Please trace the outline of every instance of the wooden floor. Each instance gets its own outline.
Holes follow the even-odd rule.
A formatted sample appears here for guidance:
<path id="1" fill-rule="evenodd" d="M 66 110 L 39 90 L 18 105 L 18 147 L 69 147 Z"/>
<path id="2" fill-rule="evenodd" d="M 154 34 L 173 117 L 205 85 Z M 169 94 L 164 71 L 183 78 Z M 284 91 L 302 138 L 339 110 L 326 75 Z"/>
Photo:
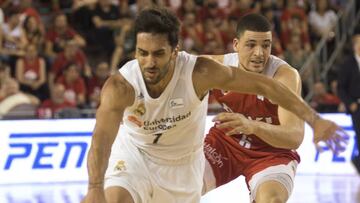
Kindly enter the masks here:
<path id="1" fill-rule="evenodd" d="M 288 202 L 291 203 L 360 203 L 360 176 L 321 176 L 299 175 L 296 178 L 295 187 L 292 195 Z M 79 203 L 86 191 L 86 183 L 59 183 L 57 184 L 5 185 L 0 186 L 0 203 Z M 217 189 L 207 194 L 202 198 L 201 203 L 247 203 L 249 202 L 247 190 L 243 184 L 243 179 L 239 178 L 233 182 Z"/>

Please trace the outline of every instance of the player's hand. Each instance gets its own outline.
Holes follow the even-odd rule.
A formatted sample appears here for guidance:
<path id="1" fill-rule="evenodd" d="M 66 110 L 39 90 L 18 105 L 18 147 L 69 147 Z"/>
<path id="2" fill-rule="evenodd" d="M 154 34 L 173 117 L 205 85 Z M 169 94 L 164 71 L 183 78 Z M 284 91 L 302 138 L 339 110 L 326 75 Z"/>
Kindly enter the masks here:
<path id="1" fill-rule="evenodd" d="M 254 127 L 251 122 L 251 120 L 247 119 L 244 115 L 237 113 L 233 113 L 223 112 L 225 113 L 220 113 L 216 116 L 213 119 L 213 121 L 219 123 L 215 126 L 220 129 L 222 129 L 225 133 L 226 131 L 226 135 L 231 135 L 243 133 L 244 134 L 253 134 L 254 132 Z"/>
<path id="2" fill-rule="evenodd" d="M 345 146 L 349 137 L 346 132 L 335 123 L 329 120 L 319 118 L 314 121 L 314 123 L 312 127 L 314 131 L 314 138 L 313 140 L 317 148 L 319 149 L 319 142 L 322 141 L 326 144 L 326 146 L 330 148 L 333 152 L 337 154 L 338 153 L 345 150 Z"/>
<path id="3" fill-rule="evenodd" d="M 105 194 L 104 189 L 99 187 L 97 188 L 89 188 L 88 192 L 84 199 L 80 202 L 83 203 L 106 203 Z"/>

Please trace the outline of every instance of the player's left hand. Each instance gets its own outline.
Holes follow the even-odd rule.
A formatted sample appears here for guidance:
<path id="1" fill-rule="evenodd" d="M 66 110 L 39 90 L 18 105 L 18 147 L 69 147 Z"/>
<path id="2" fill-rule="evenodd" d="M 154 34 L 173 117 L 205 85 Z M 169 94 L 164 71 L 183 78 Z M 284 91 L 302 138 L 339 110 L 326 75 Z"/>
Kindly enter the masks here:
<path id="1" fill-rule="evenodd" d="M 243 133 L 244 134 L 253 134 L 254 132 L 254 127 L 251 122 L 252 121 L 248 119 L 243 115 L 238 113 L 234 113 L 225 112 L 221 113 L 220 113 L 213 118 L 213 121 L 218 123 L 216 127 L 225 131 L 227 135 L 231 135 Z"/>
<path id="2" fill-rule="evenodd" d="M 313 141 L 317 148 L 319 149 L 319 142 L 323 141 L 326 145 L 328 147 L 336 154 L 346 149 L 345 147 L 349 138 L 349 137 L 345 131 L 335 123 L 332 121 L 325 119 L 319 118 L 314 121 L 312 127 L 314 131 L 314 137 Z"/>

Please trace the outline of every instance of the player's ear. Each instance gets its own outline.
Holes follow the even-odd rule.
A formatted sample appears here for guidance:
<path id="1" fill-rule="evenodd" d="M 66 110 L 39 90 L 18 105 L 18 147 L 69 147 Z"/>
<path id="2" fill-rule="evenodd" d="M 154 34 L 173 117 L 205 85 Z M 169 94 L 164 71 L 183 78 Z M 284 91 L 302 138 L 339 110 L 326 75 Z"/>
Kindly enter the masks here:
<path id="1" fill-rule="evenodd" d="M 235 52 L 239 52 L 238 51 L 239 47 L 238 49 L 239 45 L 239 39 L 238 38 L 234 38 L 233 41 L 233 48 Z"/>
<path id="2" fill-rule="evenodd" d="M 172 53 L 172 57 L 175 58 L 177 57 L 180 47 L 179 49 L 179 45 L 177 45 L 174 49 Z"/>

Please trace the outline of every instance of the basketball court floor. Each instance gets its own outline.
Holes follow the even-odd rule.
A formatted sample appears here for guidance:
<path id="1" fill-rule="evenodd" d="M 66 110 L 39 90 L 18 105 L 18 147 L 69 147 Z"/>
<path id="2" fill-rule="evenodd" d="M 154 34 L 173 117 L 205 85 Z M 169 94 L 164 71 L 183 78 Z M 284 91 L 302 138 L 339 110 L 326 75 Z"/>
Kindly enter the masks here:
<path id="1" fill-rule="evenodd" d="M 292 195 L 288 202 L 291 203 L 360 203 L 360 176 L 346 175 L 345 176 L 339 175 L 321 175 L 317 176 L 313 175 L 301 175 L 301 174 L 296 177 L 295 187 Z M 86 192 L 87 186 L 85 182 L 75 182 L 71 183 L 37 184 L 24 184 L 4 185 L 0 186 L 0 203 L 79 203 Z M 249 201 L 247 190 L 242 182 L 245 180 L 240 178 L 232 182 L 213 191 L 202 197 L 201 203 L 248 203 Z"/>

